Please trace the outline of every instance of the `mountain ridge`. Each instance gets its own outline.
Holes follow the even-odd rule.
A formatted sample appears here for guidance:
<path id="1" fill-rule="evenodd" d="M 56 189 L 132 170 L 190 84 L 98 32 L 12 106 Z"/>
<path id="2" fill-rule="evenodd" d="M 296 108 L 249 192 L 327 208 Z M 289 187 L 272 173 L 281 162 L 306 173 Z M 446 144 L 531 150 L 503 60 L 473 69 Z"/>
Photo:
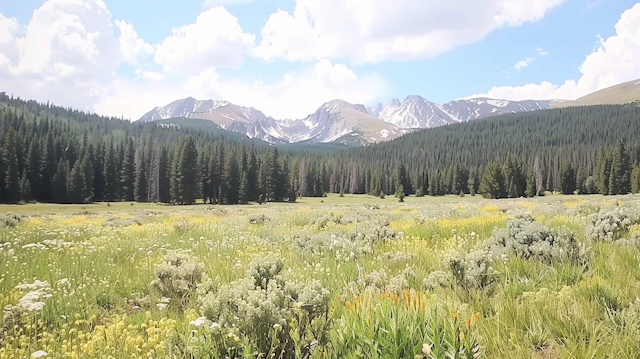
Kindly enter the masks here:
<path id="1" fill-rule="evenodd" d="M 392 139 L 414 130 L 437 127 L 449 124 L 464 122 L 495 115 L 545 109 L 559 101 L 555 100 L 535 101 L 536 100 L 514 101 L 479 98 L 452 101 L 444 104 L 439 104 L 429 101 L 418 95 L 409 95 L 402 102 L 394 97 L 386 106 L 379 103 L 369 107 L 359 104 L 353 104 L 336 98 L 321 105 L 316 111 L 301 119 L 275 119 L 252 107 L 239 106 L 224 100 L 198 100 L 192 97 L 176 100 L 162 107 L 156 107 L 137 120 L 142 123 L 171 118 L 198 118 L 212 121 L 225 130 L 243 133 L 251 138 L 256 138 L 275 144 L 307 142 L 330 143 L 348 135 L 357 136 L 366 143 L 373 143 Z"/>

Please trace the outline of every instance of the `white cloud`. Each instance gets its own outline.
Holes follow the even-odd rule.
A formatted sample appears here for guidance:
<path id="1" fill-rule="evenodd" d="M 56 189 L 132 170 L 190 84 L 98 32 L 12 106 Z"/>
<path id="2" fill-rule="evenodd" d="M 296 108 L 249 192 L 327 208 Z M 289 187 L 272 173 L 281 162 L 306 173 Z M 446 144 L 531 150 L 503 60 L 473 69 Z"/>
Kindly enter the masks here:
<path id="1" fill-rule="evenodd" d="M 124 60 L 132 64 L 138 64 L 138 60 L 141 55 L 149 55 L 153 54 L 154 50 L 153 46 L 147 43 L 141 38 L 138 35 L 132 24 L 127 23 L 126 21 L 116 20 L 115 25 L 120 29 L 120 35 L 118 38 L 120 45 L 120 50 L 124 58 Z"/>
<path id="2" fill-rule="evenodd" d="M 155 62 L 163 66 L 165 71 L 173 73 L 187 75 L 196 74 L 213 67 L 237 67 L 242 63 L 244 54 L 247 49 L 253 46 L 255 36 L 249 33 L 245 33 L 240 26 L 237 19 L 223 7 L 214 7 L 199 14 L 195 22 L 172 30 L 172 36 L 165 38 L 161 44 L 157 46 L 155 54 Z"/>
<path id="3" fill-rule="evenodd" d="M 435 56 L 459 45 L 467 44 L 481 39 L 495 29 L 506 26 L 518 26 L 524 23 L 542 19 L 549 10 L 561 4 L 566 0 L 488 0 L 484 1 L 468 0 L 430 1 L 399 0 L 392 2 L 385 0 L 354 0 L 350 1 L 334 0 L 298 0 L 293 13 L 279 11 L 271 15 L 262 30 L 262 41 L 256 48 L 254 54 L 265 59 L 271 59 L 280 57 L 290 60 L 304 60 L 347 57 L 356 62 L 379 62 L 385 60 L 405 60 Z"/>
<path id="4" fill-rule="evenodd" d="M 114 74 L 119 62 L 123 59 L 118 40 L 113 33 L 110 13 L 102 0 L 49 0 L 33 11 L 32 17 L 26 26 L 20 25 L 14 18 L 8 19 L 0 14 L 0 76 L 2 80 L 3 90 L 25 98 L 54 102 L 82 109 L 89 109 L 103 87 L 109 84 L 114 78 Z"/>
<path id="5" fill-rule="evenodd" d="M 202 9 L 207 9 L 216 6 L 227 6 L 239 4 L 244 4 L 249 3 L 254 1 L 252 0 L 205 0 L 202 4 Z"/>
<path id="6" fill-rule="evenodd" d="M 545 49 L 538 47 L 535 48 L 536 51 L 539 56 L 543 56 L 548 55 L 548 53 Z"/>
<path id="7" fill-rule="evenodd" d="M 494 87 L 486 93 L 474 95 L 467 97 L 490 97 L 513 100 L 534 99 L 557 99 L 574 100 L 595 91 L 624 82 L 640 78 L 640 4 L 637 4 L 624 12 L 615 26 L 616 34 L 606 39 L 601 39 L 598 47 L 587 56 L 580 67 L 581 77 L 577 80 L 570 79 L 559 85 L 550 83 L 545 81 L 539 84 L 530 83 L 523 86 L 510 86 Z"/>
<path id="8" fill-rule="evenodd" d="M 515 69 L 519 70 L 528 66 L 534 59 L 535 58 L 528 57 L 523 60 L 517 62 L 514 66 Z"/>
<path id="9" fill-rule="evenodd" d="M 200 99 L 224 99 L 238 105 L 256 108 L 268 115 L 278 119 L 294 119 L 303 118 L 324 103 L 337 98 L 354 103 L 368 103 L 384 95 L 385 82 L 375 74 L 360 78 L 343 64 L 333 64 L 327 60 L 322 60 L 305 70 L 292 73 L 287 73 L 279 80 L 266 83 L 262 80 L 246 81 L 224 78 L 212 68 L 191 76 L 185 79 L 141 77 L 137 80 L 118 79 L 111 87 L 108 93 L 103 94 L 95 108 L 97 112 L 119 117 L 124 114 L 125 118 L 137 119 L 156 106 L 163 106 L 177 99 L 191 96 Z"/>

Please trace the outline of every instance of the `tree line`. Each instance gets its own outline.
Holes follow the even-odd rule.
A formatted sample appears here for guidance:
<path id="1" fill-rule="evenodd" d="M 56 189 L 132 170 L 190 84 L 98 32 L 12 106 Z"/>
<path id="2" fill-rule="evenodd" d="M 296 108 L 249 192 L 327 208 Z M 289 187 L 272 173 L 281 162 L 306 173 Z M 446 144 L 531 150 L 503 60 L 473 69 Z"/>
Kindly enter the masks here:
<path id="1" fill-rule="evenodd" d="M 199 200 L 210 204 L 231 204 L 270 201 L 295 201 L 297 197 L 319 197 L 331 193 L 356 193 L 376 196 L 395 195 L 399 197 L 454 194 L 482 195 L 493 199 L 539 195 L 545 192 L 620 194 L 640 191 L 640 169 L 638 161 L 640 111 L 634 106 L 592 106 L 509 115 L 416 132 L 385 143 L 354 148 L 287 146 L 271 146 L 261 141 L 195 128 L 132 123 L 33 101 L 25 101 L 0 94 L 0 203 L 32 202 L 87 203 L 98 201 L 129 201 L 192 204 Z"/>

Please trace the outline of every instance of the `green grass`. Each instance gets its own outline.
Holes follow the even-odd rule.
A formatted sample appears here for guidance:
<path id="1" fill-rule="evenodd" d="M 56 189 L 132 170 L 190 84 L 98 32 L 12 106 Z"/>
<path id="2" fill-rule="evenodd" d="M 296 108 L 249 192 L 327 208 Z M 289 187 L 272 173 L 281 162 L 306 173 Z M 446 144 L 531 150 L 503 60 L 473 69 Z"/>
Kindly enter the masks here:
<path id="1" fill-rule="evenodd" d="M 362 195 L 332 195 L 322 198 L 302 198 L 296 203 L 274 203 L 237 206 L 177 206 L 131 203 L 76 205 L 32 204 L 0 207 L 0 212 L 15 214 L 20 220 L 9 220 L 0 231 L 0 307 L 15 306 L 28 291 L 17 286 L 46 280 L 51 288 L 40 312 L 5 314 L 0 324 L 0 358 L 25 358 L 37 350 L 45 350 L 51 358 L 74 357 L 199 358 L 224 357 L 221 352 L 232 351 L 240 357 L 258 358 L 256 335 L 270 339 L 259 341 L 266 350 L 280 348 L 292 332 L 291 353 L 312 350 L 311 358 L 404 358 L 425 357 L 425 351 L 438 359 L 458 349 L 487 358 L 535 358 L 636 357 L 640 347 L 640 305 L 635 297 L 640 290 L 640 253 L 635 243 L 596 242 L 586 237 L 587 220 L 577 210 L 586 204 L 608 210 L 620 204 L 634 210 L 640 203 L 637 196 L 573 196 L 551 195 L 530 199 L 488 200 L 478 196 L 408 197 L 401 203 L 391 195 L 384 199 Z M 214 333 L 189 323 L 203 315 L 197 292 L 188 300 L 172 299 L 165 310 L 156 306 L 167 294 L 154 288 L 155 268 L 173 250 L 184 250 L 202 265 L 207 276 L 233 288 L 235 281 L 244 278 L 253 258 L 283 258 L 282 282 L 303 284 L 316 279 L 328 292 L 329 307 L 326 317 L 306 325 L 302 318 L 285 323 L 293 331 L 278 335 L 275 329 L 261 327 L 262 332 L 222 329 Z M 444 260 L 454 253 L 469 252 L 513 216 L 527 212 L 549 227 L 567 226 L 590 251 L 584 264 L 546 263 L 509 256 L 492 263 L 498 281 L 489 289 L 464 289 L 454 284 L 431 288 L 424 284 L 434 271 L 448 271 Z M 396 237 L 378 235 L 384 229 Z"/>

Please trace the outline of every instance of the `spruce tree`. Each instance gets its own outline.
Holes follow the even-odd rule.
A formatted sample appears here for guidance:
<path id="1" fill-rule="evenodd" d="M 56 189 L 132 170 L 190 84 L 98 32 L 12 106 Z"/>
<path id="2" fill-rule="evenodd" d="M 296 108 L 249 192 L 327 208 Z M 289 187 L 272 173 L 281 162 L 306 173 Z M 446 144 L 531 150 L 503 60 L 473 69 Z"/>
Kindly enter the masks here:
<path id="1" fill-rule="evenodd" d="M 2 156 L 4 172 L 4 190 L 1 202 L 14 204 L 21 202 L 21 184 L 18 160 L 18 157 L 16 151 L 16 135 L 14 129 L 10 128 L 5 137 Z"/>
<path id="2" fill-rule="evenodd" d="M 42 156 L 42 148 L 39 143 L 39 138 L 35 135 L 31 142 L 29 153 L 28 168 L 27 176 L 30 184 L 32 197 L 31 199 L 41 199 L 40 195 L 38 191 L 39 190 L 38 186 L 40 178 L 40 164 Z"/>
<path id="3" fill-rule="evenodd" d="M 178 174 L 179 178 L 178 183 L 178 189 L 179 193 L 178 200 L 179 203 L 188 205 L 195 204 L 199 193 L 198 186 L 199 176 L 197 162 L 198 152 L 193 137 L 189 135 L 185 137 L 183 149 L 180 154 L 178 169 Z"/>
<path id="4" fill-rule="evenodd" d="M 181 179 L 180 166 L 182 159 L 182 154 L 186 138 L 185 136 L 181 136 L 175 146 L 173 150 L 171 166 L 170 185 L 170 189 L 171 203 L 176 204 L 180 204 L 181 202 L 183 191 L 181 183 L 180 184 Z"/>
<path id="5" fill-rule="evenodd" d="M 534 172 L 533 170 L 530 170 L 527 175 L 527 185 L 525 195 L 528 197 L 533 197 L 537 195 L 536 181 L 535 177 Z"/>
<path id="6" fill-rule="evenodd" d="M 635 194 L 640 193 L 640 167 L 637 163 L 633 166 L 631 174 L 631 192 Z"/>
<path id="7" fill-rule="evenodd" d="M 135 156 L 134 177 L 134 200 L 138 202 L 147 202 L 149 197 L 149 177 L 147 172 L 148 166 L 144 152 L 142 149 L 138 149 L 138 150 Z"/>
<path id="8" fill-rule="evenodd" d="M 248 165 L 247 170 L 247 177 L 248 185 L 247 192 L 248 200 L 253 201 L 257 200 L 259 190 L 259 186 L 258 165 L 257 161 L 255 148 L 252 147 L 250 153 Z"/>
<path id="9" fill-rule="evenodd" d="M 25 202 L 29 202 L 33 201 L 33 197 L 31 187 L 26 168 L 24 169 L 23 174 L 21 182 L 21 200 Z"/>
<path id="10" fill-rule="evenodd" d="M 68 201 L 71 203 L 87 203 L 87 198 L 86 196 L 87 192 L 86 185 L 86 181 L 82 167 L 80 162 L 77 161 L 73 167 L 69 175 L 69 182 Z"/>
<path id="11" fill-rule="evenodd" d="M 629 193 L 631 189 L 630 186 L 631 162 L 627 152 L 625 143 L 621 140 L 619 140 L 612 156 L 609 183 L 609 194 L 614 195 L 625 194 Z"/>
<path id="12" fill-rule="evenodd" d="M 240 200 L 239 196 L 241 177 L 240 170 L 237 159 L 236 155 L 232 152 L 227 158 L 225 166 L 224 179 L 224 191 L 222 195 L 224 203 L 229 204 L 237 204 Z"/>
<path id="13" fill-rule="evenodd" d="M 610 182 L 611 160 L 611 156 L 603 148 L 599 148 L 598 151 L 596 160 L 597 164 L 596 182 L 598 189 L 601 194 L 608 195 L 610 191 L 609 188 Z"/>
<path id="14" fill-rule="evenodd" d="M 58 162 L 57 168 L 52 180 L 53 198 L 54 203 L 68 203 L 68 189 L 69 185 L 67 165 L 62 157 Z"/>
<path id="15" fill-rule="evenodd" d="M 503 174 L 501 166 L 494 162 L 489 164 L 485 167 L 483 172 L 479 190 L 480 194 L 487 198 L 491 198 L 495 199 L 504 197 L 505 191 L 505 178 Z"/>
<path id="16" fill-rule="evenodd" d="M 573 194 L 576 189 L 576 175 L 574 170 L 570 164 L 565 164 L 561 172 L 561 193 L 565 195 Z"/>
<path id="17" fill-rule="evenodd" d="M 48 202 L 52 200 L 52 183 L 53 177 L 56 172 L 56 163 L 55 150 L 52 135 L 48 133 L 43 143 L 42 156 L 40 162 L 39 178 L 38 182 L 40 186 L 38 192 L 41 197 L 36 199 L 43 202 Z"/>
<path id="18" fill-rule="evenodd" d="M 249 195 L 250 191 L 249 186 L 248 175 L 247 171 L 246 171 L 242 173 L 239 191 L 239 203 L 242 204 L 247 204 L 249 201 Z"/>
<path id="19" fill-rule="evenodd" d="M 124 200 L 126 201 L 141 200 L 146 200 L 146 195 L 138 199 L 135 198 L 135 186 L 136 172 L 135 159 L 136 153 L 132 137 L 126 141 L 126 147 L 124 151 L 122 165 L 120 172 L 120 191 Z"/>
<path id="20" fill-rule="evenodd" d="M 106 150 L 104 158 L 104 168 L 103 172 L 104 186 L 104 199 L 107 201 L 115 201 L 119 199 L 119 192 L 120 178 L 117 165 L 118 157 L 117 151 L 114 147 L 113 140 L 111 140 L 109 146 Z"/>
<path id="21" fill-rule="evenodd" d="M 93 188 L 94 178 L 94 166 L 92 160 L 92 148 L 90 145 L 81 162 L 81 168 L 84 176 L 85 182 L 84 187 L 85 191 L 83 195 L 85 202 L 89 203 L 93 202 L 94 198 L 94 192 Z"/>
<path id="22" fill-rule="evenodd" d="M 585 187 L 585 183 L 588 176 L 584 167 L 580 167 L 577 172 L 576 179 L 576 185 L 578 192 L 578 194 L 586 194 L 587 192 Z"/>
<path id="23" fill-rule="evenodd" d="M 169 163 L 169 157 L 167 149 L 164 146 L 160 151 L 158 163 L 158 172 L 159 176 L 158 185 L 158 198 L 159 202 L 164 203 L 169 203 L 171 200 L 171 195 L 170 186 L 171 182 L 170 178 L 171 174 Z"/>

